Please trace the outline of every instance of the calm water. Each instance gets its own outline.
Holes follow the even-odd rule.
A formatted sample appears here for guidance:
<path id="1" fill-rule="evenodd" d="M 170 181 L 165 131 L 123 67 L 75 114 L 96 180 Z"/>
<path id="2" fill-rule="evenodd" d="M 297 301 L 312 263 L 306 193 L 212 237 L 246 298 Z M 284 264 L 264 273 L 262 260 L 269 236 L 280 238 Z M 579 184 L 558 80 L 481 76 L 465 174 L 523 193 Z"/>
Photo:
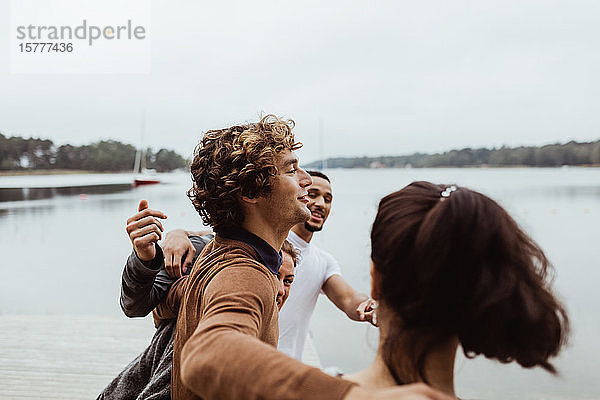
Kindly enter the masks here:
<path id="1" fill-rule="evenodd" d="M 326 172 L 332 179 L 335 198 L 331 215 L 323 232 L 315 235 L 315 243 L 332 253 L 340 262 L 346 278 L 354 287 L 365 292 L 369 291 L 369 231 L 380 197 L 415 180 L 427 180 L 439 183 L 457 183 L 482 191 L 500 202 L 544 249 L 556 268 L 555 289 L 568 306 L 573 326 L 571 345 L 556 362 L 561 375 L 555 378 L 542 371 L 521 369 L 517 366 L 500 364 L 483 359 L 469 360 L 460 357 L 456 366 L 457 393 L 464 398 L 525 398 L 548 399 L 600 398 L 600 383 L 597 377 L 597 363 L 600 359 L 600 320 L 599 316 L 600 254 L 600 169 L 461 169 L 331 170 Z M 33 200 L 0 202 L 0 249 L 4 260 L 0 267 L 3 278 L 0 283 L 0 314 L 72 314 L 119 315 L 118 296 L 122 266 L 131 248 L 124 229 L 126 218 L 135 213 L 139 198 L 149 199 L 151 207 L 162 209 L 169 217 L 165 224 L 167 230 L 181 227 L 191 229 L 200 228 L 201 221 L 185 195 L 189 180 L 187 173 L 163 175 L 164 184 L 108 193 L 77 193 L 58 191 L 55 196 Z M 347 372 L 358 369 L 371 362 L 377 341 L 377 329 L 350 321 L 325 300 L 321 298 L 312 322 L 312 330 L 318 351 L 325 366 L 336 366 Z M 0 178 L 0 187 L 14 186 L 14 178 Z M 78 176 L 76 186 L 87 178 Z M 91 181 L 99 178 L 88 176 Z"/>

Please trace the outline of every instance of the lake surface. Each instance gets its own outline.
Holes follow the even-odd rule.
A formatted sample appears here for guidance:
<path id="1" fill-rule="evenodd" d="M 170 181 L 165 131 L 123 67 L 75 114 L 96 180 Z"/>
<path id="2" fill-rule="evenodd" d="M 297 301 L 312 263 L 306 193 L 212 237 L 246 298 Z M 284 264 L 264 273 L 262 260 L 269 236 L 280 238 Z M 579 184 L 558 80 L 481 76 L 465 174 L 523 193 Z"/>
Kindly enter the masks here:
<path id="1" fill-rule="evenodd" d="M 504 365 L 483 359 L 468 360 L 461 356 L 456 365 L 457 394 L 463 398 L 505 399 L 510 398 L 555 399 L 600 398 L 600 382 L 597 378 L 597 363 L 600 359 L 600 261 L 600 168 L 562 168 L 558 169 L 432 169 L 326 170 L 333 183 L 334 201 L 331 214 L 322 232 L 315 234 L 314 242 L 334 255 L 341 264 L 345 278 L 358 290 L 369 292 L 369 230 L 381 197 L 415 180 L 426 180 L 438 183 L 454 183 L 476 189 L 499 201 L 543 248 L 556 269 L 555 290 L 568 307 L 573 329 L 570 345 L 555 362 L 560 374 L 557 378 L 540 370 L 525 370 L 515 365 Z M 178 228 L 199 229 L 202 222 L 185 194 L 190 182 L 188 174 L 161 174 L 164 184 L 105 192 L 85 189 L 82 184 L 97 183 L 97 175 L 78 176 L 73 183 L 79 193 L 63 189 L 28 200 L 7 199 L 0 203 L 0 248 L 3 259 L 0 268 L 3 278 L 0 282 L 0 314 L 91 315 L 119 315 L 118 295 L 122 268 L 131 247 L 124 228 L 126 219 L 136 212 L 139 199 L 148 199 L 151 207 L 164 211 L 169 216 L 164 225 L 167 230 Z M 323 365 L 353 371 L 366 366 L 372 359 L 377 344 L 377 329 L 350 321 L 325 299 L 321 298 L 312 321 L 312 333 Z M 0 177 L 0 187 L 15 187 L 23 177 Z"/>

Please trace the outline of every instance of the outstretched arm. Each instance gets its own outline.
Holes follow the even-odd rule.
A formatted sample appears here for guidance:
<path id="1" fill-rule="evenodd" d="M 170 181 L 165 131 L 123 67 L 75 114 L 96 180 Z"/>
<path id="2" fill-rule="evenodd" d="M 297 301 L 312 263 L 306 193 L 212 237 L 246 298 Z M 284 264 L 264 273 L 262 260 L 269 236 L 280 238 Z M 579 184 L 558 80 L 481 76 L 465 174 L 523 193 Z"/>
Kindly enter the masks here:
<path id="1" fill-rule="evenodd" d="M 376 306 L 376 302 L 365 295 L 354 290 L 341 276 L 336 274 L 331 276 L 322 287 L 323 291 L 332 302 L 341 310 L 346 313 L 349 318 L 356 321 L 367 321 L 376 326 L 375 310 Z"/>
<path id="2" fill-rule="evenodd" d="M 187 324 L 184 330 L 194 332 L 182 348 L 179 367 L 174 363 L 174 380 L 180 379 L 184 386 L 198 396 L 207 399 L 246 399 L 250 400 L 269 399 L 311 399 L 316 400 L 335 399 L 340 400 L 353 383 L 325 375 L 317 369 L 305 365 L 278 352 L 274 346 L 277 334 L 268 330 L 274 327 L 277 316 L 275 301 L 277 290 L 274 278 L 270 272 L 249 265 L 239 264 L 225 267 L 215 274 L 206 286 L 192 285 L 185 298 L 192 299 L 184 304 L 187 316 L 199 315 L 199 322 L 193 318 L 180 322 Z M 201 296 L 203 307 L 200 313 L 195 300 Z M 270 344 L 260 341 L 259 337 L 267 340 Z M 268 340 L 264 335 L 272 336 Z"/>
<path id="3" fill-rule="evenodd" d="M 225 268 L 207 285 L 203 298 L 207 306 L 193 334 L 183 346 L 179 371 L 174 371 L 189 390 L 202 398 L 237 399 L 255 400 L 268 398 L 275 400 L 284 399 L 299 400 L 303 399 L 324 400 L 456 400 L 453 396 L 440 393 L 422 383 L 375 390 L 362 388 L 342 379 L 329 376 L 317 369 L 308 366 L 279 352 L 273 347 L 258 340 L 260 326 L 272 312 L 275 288 L 266 289 L 273 285 L 265 281 L 265 273 L 239 268 Z"/>

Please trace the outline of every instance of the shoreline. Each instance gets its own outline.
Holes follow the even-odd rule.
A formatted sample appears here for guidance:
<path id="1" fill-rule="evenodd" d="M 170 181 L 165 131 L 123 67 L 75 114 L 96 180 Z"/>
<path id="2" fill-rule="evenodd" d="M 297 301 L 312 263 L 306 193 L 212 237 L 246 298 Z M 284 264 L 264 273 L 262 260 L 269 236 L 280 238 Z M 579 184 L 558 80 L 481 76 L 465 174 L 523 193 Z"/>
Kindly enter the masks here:
<path id="1" fill-rule="evenodd" d="M 543 169 L 578 168 L 600 168 L 600 164 L 587 164 L 585 165 L 574 165 L 552 166 L 545 167 L 541 166 L 513 165 L 500 166 L 498 165 L 489 165 L 485 166 L 479 165 L 452 166 L 422 167 L 389 167 L 391 168 L 381 167 L 372 168 L 364 167 L 347 167 L 327 168 L 328 170 L 341 169 L 372 169 L 379 170 L 402 169 L 513 169 L 520 168 Z M 39 169 L 34 170 L 10 170 L 4 171 L 0 170 L 0 177 L 9 176 L 16 176 L 71 175 L 96 174 L 100 175 L 105 174 L 115 174 L 134 173 L 130 170 L 118 171 L 104 171 L 82 170 L 48 169 Z M 178 170 L 168 171 L 175 172 Z"/>
<path id="2" fill-rule="evenodd" d="M 18 170 L 0 171 L 0 176 L 27 176 L 50 175 L 65 175 L 88 174 L 105 174 L 126 173 L 131 171 L 104 171 L 78 170 L 69 170 L 59 169 L 55 170 L 49 169 L 40 169 L 38 170 Z"/>

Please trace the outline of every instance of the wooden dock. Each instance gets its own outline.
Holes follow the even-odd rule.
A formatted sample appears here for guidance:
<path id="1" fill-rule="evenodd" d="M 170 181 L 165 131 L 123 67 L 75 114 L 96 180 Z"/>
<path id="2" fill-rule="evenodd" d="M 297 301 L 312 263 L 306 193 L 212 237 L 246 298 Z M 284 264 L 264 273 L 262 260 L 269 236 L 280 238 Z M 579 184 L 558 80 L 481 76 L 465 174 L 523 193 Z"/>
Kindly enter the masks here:
<path id="1" fill-rule="evenodd" d="M 128 319 L 124 317 L 73 316 L 60 316 L 0 315 L 0 399 L 95 399 L 104 387 L 132 360 L 149 344 L 155 328 L 150 317 L 142 319 Z M 313 344 L 310 340 L 305 351 L 305 362 L 310 365 L 320 367 L 320 361 Z"/>
<path id="2" fill-rule="evenodd" d="M 95 399 L 102 389 L 132 360 L 147 346 L 154 331 L 151 318 L 139 319 L 128 319 L 124 317 L 42 316 L 18 315 L 12 316 L 1 315 L 0 320 L 0 399 Z"/>

